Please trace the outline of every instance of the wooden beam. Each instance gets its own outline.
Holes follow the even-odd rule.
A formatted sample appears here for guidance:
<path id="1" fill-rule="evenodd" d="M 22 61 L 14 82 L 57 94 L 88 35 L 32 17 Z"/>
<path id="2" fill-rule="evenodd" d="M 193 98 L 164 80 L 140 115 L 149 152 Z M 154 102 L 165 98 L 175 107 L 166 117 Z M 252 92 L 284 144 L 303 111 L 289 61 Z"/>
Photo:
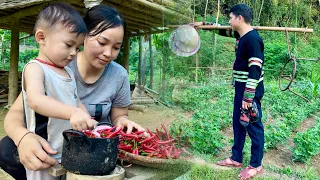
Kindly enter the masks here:
<path id="1" fill-rule="evenodd" d="M 19 19 L 11 19 L 11 41 L 10 60 L 9 80 L 9 90 L 8 101 L 8 105 L 12 105 L 16 99 L 18 95 L 18 68 L 19 48 Z"/>
<path id="2" fill-rule="evenodd" d="M 127 22 L 127 27 L 131 29 L 136 29 L 137 31 L 142 30 L 146 31 L 144 30 L 150 30 L 150 28 L 142 27 L 138 25 L 132 24 L 129 22 Z"/>
<path id="3" fill-rule="evenodd" d="M 143 29 L 144 28 L 145 29 L 149 29 L 153 27 L 154 26 L 152 26 L 142 23 L 137 22 L 133 20 L 127 19 L 125 20 L 127 24 L 128 24 L 136 25 L 136 27 L 141 27 Z"/>
<path id="4" fill-rule="evenodd" d="M 126 32 L 128 33 L 125 33 L 123 44 L 123 54 L 122 65 L 128 72 L 129 74 L 129 61 L 130 45 L 130 33 Z"/>
<path id="5" fill-rule="evenodd" d="M 282 31 L 295 32 L 312 33 L 313 31 L 313 29 L 305 28 L 300 28 L 282 27 L 277 27 L 259 26 L 252 26 L 252 28 L 257 30 L 274 31 Z M 232 29 L 231 26 L 222 26 L 204 25 L 200 25 L 202 26 L 197 26 L 197 29 Z M 166 27 L 172 28 L 176 28 L 180 26 L 181 25 L 169 25 Z"/>
<path id="6" fill-rule="evenodd" d="M 136 36 L 142 35 L 143 37 L 143 35 L 154 34 L 162 33 L 167 32 L 173 31 L 173 29 L 166 29 L 164 30 L 153 30 L 141 33 L 133 33 L 132 32 L 131 37 Z"/>
<path id="7" fill-rule="evenodd" d="M 182 14 L 185 14 L 192 15 L 192 9 L 190 7 L 192 6 L 188 7 L 186 7 L 183 3 L 183 5 L 180 3 L 175 2 L 171 0 L 152 0 L 152 2 L 154 2 L 160 5 L 167 7 L 167 8 L 172 10 L 175 11 L 182 12 Z"/>
<path id="8" fill-rule="evenodd" d="M 192 19 L 189 17 L 185 17 L 187 16 L 182 15 L 179 13 L 166 8 L 166 7 L 159 5 L 155 3 L 152 3 L 148 1 L 142 0 L 128 0 L 134 2 L 141 5 L 157 11 L 164 12 L 164 13 L 169 15 L 173 17 L 176 17 L 183 20 L 187 20 L 189 21 Z"/>
<path id="9" fill-rule="evenodd" d="M 43 8 L 45 6 L 49 4 L 49 2 L 45 2 L 39 5 L 33 6 L 29 8 L 26 8 L 13 14 L 1 17 L 0 18 L 0 23 L 8 22 L 9 20 L 14 19 L 20 19 L 24 17 L 38 14 Z"/>
<path id="10" fill-rule="evenodd" d="M 0 17 L 0 23 L 4 23 L 10 21 L 12 19 L 19 19 L 23 18 L 27 16 L 37 15 L 45 6 L 53 2 L 60 2 L 62 1 L 55 0 L 48 2 L 44 2 L 38 5 L 28 7 L 21 10 L 12 14 L 5 16 Z M 71 4 L 77 4 L 83 1 L 77 0 L 65 0 L 64 2 Z"/>
<path id="11" fill-rule="evenodd" d="M 138 12 L 142 12 L 151 16 L 156 17 L 161 23 L 163 20 L 164 24 L 166 24 L 176 22 L 190 22 L 191 18 L 182 15 L 177 12 L 175 12 L 157 4 L 142 0 L 108 0 L 114 3 L 120 5 L 123 7 L 126 7 L 133 10 Z"/>
<path id="12" fill-rule="evenodd" d="M 163 26 L 162 23 L 158 22 L 157 23 L 149 21 L 143 20 L 139 18 L 136 18 L 131 15 L 127 15 L 122 13 L 119 11 L 123 16 L 125 20 L 131 20 L 136 22 L 139 23 L 150 26 L 151 27 L 161 27 Z"/>
<path id="13" fill-rule="evenodd" d="M 108 5 L 113 7 L 117 9 L 125 18 L 130 17 L 132 17 L 132 19 L 136 19 L 136 21 L 143 22 L 157 26 L 162 25 L 162 22 L 159 22 L 159 18 L 157 17 L 151 16 L 146 14 L 142 12 L 132 10 L 108 1 L 103 1 L 102 4 Z"/>

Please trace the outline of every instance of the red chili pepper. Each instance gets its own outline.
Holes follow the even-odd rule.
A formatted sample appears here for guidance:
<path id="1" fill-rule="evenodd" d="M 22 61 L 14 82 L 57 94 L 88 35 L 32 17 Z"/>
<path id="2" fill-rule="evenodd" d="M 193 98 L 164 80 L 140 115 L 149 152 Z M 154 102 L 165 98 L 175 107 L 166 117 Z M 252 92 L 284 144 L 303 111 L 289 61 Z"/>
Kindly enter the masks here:
<path id="1" fill-rule="evenodd" d="M 170 136 L 167 131 L 164 125 L 165 124 L 161 124 L 162 127 L 164 131 L 164 135 L 169 139 L 171 139 Z"/>
<path id="2" fill-rule="evenodd" d="M 100 130 L 101 137 L 106 138 L 111 132 L 117 128 L 117 126 L 115 126 L 113 127 L 108 129 Z"/>
<path id="3" fill-rule="evenodd" d="M 136 138 L 137 136 L 133 134 L 126 134 L 126 133 L 122 131 L 118 132 L 121 133 L 119 134 L 127 138 L 129 137 L 130 138 Z"/>
<path id="4" fill-rule="evenodd" d="M 149 136 L 153 136 L 153 134 L 147 127 L 147 132 L 151 135 Z"/>
<path id="5" fill-rule="evenodd" d="M 144 150 L 151 150 L 155 151 L 157 149 L 153 148 L 152 148 L 144 144 L 142 146 L 143 151 Z"/>
<path id="6" fill-rule="evenodd" d="M 134 132 L 134 134 L 139 135 L 144 133 L 146 131 L 136 131 L 138 132 Z"/>
<path id="7" fill-rule="evenodd" d="M 152 137 L 145 139 L 140 142 L 143 144 L 149 142 L 155 138 L 156 136 L 157 135 L 153 135 Z"/>
<path id="8" fill-rule="evenodd" d="M 132 152 L 132 154 L 140 155 L 139 154 L 139 153 L 138 149 L 134 149 Z"/>
<path id="9" fill-rule="evenodd" d="M 164 147 L 164 152 L 167 158 L 171 159 L 171 158 L 170 154 L 169 154 L 167 149 L 165 148 Z"/>
<path id="10" fill-rule="evenodd" d="M 145 152 L 149 154 L 150 153 L 154 153 L 156 151 L 152 150 L 143 150 L 143 152 Z"/>
<path id="11" fill-rule="evenodd" d="M 121 126 L 119 129 L 115 130 L 115 131 L 110 133 L 107 137 L 107 138 L 111 138 L 116 136 L 120 131 L 122 131 L 123 128 Z"/>
<path id="12" fill-rule="evenodd" d="M 125 151 L 130 151 L 132 149 L 133 145 L 120 144 L 119 143 L 118 148 Z"/>
<path id="13" fill-rule="evenodd" d="M 167 131 L 164 125 L 165 124 L 161 124 L 162 127 L 167 134 Z"/>
<path id="14" fill-rule="evenodd" d="M 106 130 L 106 133 L 110 133 L 116 129 L 118 127 L 116 126 L 115 126 L 111 128 Z"/>
<path id="15" fill-rule="evenodd" d="M 174 149 L 174 153 L 172 157 L 173 158 L 179 158 L 181 153 L 182 152 L 176 149 Z"/>
<path id="16" fill-rule="evenodd" d="M 158 144 L 169 144 L 175 141 L 173 140 L 175 139 L 168 139 L 170 140 L 162 141 L 157 141 Z"/>
<path id="17" fill-rule="evenodd" d="M 81 131 L 88 137 L 91 138 L 96 138 L 96 135 L 91 132 L 93 131 L 89 130 L 85 130 Z"/>

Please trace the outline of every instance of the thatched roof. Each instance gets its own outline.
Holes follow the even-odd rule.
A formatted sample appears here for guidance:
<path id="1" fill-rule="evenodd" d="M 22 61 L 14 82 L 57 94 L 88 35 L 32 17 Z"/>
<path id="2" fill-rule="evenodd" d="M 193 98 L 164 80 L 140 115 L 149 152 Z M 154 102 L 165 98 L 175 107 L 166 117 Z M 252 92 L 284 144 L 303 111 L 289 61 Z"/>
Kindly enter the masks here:
<path id="1" fill-rule="evenodd" d="M 191 13 L 190 4 L 191 0 L 118 0 L 63 0 L 63 2 L 69 3 L 83 15 L 87 9 L 99 3 L 115 7 L 124 17 L 128 25 L 128 31 L 134 35 L 138 33 L 146 34 L 155 33 L 163 30 L 163 27 L 169 24 L 181 24 L 191 22 Z M 0 28 L 5 29 L 11 29 L 11 25 L 12 19 L 20 19 L 20 32 L 32 33 L 33 28 L 35 21 L 37 15 L 42 8 L 49 3 L 54 2 L 60 2 L 62 1 L 50 0 L 0 0 Z"/>

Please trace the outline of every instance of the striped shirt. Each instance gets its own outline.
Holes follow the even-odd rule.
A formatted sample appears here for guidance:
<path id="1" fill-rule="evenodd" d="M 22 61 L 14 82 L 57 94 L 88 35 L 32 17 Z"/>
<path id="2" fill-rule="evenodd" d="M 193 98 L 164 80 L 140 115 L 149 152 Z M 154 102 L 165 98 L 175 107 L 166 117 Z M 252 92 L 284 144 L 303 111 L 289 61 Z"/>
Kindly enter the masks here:
<path id="1" fill-rule="evenodd" d="M 258 86 L 263 86 L 263 82 L 262 84 L 264 74 L 263 70 L 264 56 L 264 44 L 261 38 L 256 30 L 252 30 L 250 31 L 240 38 L 239 34 L 236 32 L 234 33 L 230 30 L 224 31 L 226 30 L 220 30 L 219 35 L 227 36 L 231 37 L 235 37 L 237 40 L 235 48 L 236 55 L 233 66 L 233 81 L 240 83 L 245 83 L 245 88 L 243 100 L 247 102 L 252 102 L 255 95 L 256 90 Z"/>

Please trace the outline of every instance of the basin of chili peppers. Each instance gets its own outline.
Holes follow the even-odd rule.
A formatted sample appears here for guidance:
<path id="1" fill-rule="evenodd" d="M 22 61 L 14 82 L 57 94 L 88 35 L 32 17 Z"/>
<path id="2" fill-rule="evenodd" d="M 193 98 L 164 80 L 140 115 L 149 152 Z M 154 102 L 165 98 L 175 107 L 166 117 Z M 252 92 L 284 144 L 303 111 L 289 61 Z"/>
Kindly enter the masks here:
<path id="1" fill-rule="evenodd" d="M 189 153 L 183 148 L 179 148 L 176 144 L 174 139 L 170 135 L 163 124 L 160 129 L 156 129 L 156 132 L 151 132 L 148 128 L 146 132 L 144 131 L 135 131 L 130 134 L 127 134 L 123 131 L 118 129 L 117 133 L 119 136 L 118 148 L 119 152 L 118 154 L 118 158 L 123 164 L 123 161 L 131 164 L 136 164 L 151 167 L 162 169 L 169 169 L 176 165 L 180 163 L 184 163 L 185 158 L 182 155 Z M 86 133 L 87 136 L 92 138 L 92 137 L 98 138 L 103 136 L 96 134 L 93 136 L 94 132 L 87 130 Z M 104 131 L 99 131 L 100 133 L 104 133 Z M 147 132 L 148 136 L 145 136 Z"/>
<path id="2" fill-rule="evenodd" d="M 117 161 L 119 137 L 118 133 L 123 130 L 122 128 L 112 127 L 112 124 L 102 124 L 91 131 L 87 130 L 80 132 L 72 130 L 67 130 L 63 132 L 64 139 L 62 153 L 62 160 L 61 164 L 64 168 L 70 172 L 77 174 L 86 175 L 107 175 L 115 169 Z"/>

